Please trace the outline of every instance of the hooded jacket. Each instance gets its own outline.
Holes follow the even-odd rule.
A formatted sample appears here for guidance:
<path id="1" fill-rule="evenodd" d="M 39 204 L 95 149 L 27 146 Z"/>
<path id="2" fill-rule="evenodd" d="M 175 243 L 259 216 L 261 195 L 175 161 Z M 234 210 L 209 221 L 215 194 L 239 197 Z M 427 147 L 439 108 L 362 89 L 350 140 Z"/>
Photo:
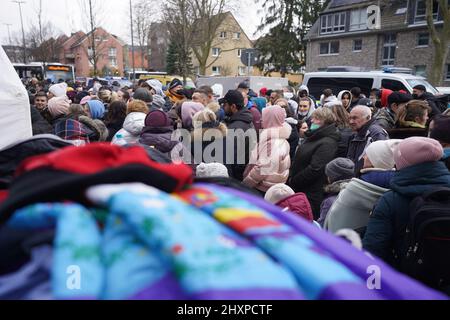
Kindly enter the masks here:
<path id="1" fill-rule="evenodd" d="M 407 224 L 409 219 L 410 203 L 416 197 L 421 195 L 426 192 L 438 187 L 445 187 L 450 188 L 450 173 L 443 162 L 430 162 L 412 166 L 396 172 L 391 182 L 391 190 L 384 195 L 377 204 L 369 220 L 366 232 L 363 241 L 363 248 L 384 260 L 398 267 L 398 256 L 403 256 L 406 250 L 404 242 Z"/>
<path id="2" fill-rule="evenodd" d="M 324 224 L 324 228 L 334 233 L 341 229 L 350 229 L 357 230 L 366 227 L 369 219 L 370 213 L 378 200 L 388 189 L 382 188 L 359 179 L 352 179 L 339 194 L 326 216 Z"/>
<path id="3" fill-rule="evenodd" d="M 289 176 L 289 169 L 291 164 L 290 155 L 290 146 L 287 140 L 290 136 L 292 128 L 289 124 L 284 123 L 282 127 L 274 127 L 261 130 L 260 140 L 256 148 L 251 152 L 250 163 L 245 172 L 243 181 L 247 186 L 252 187 L 264 192 L 274 185 L 286 182 Z"/>
<path id="4" fill-rule="evenodd" d="M 325 166 L 336 157 L 338 147 L 338 143 L 341 137 L 339 132 L 334 124 L 320 128 L 315 132 L 307 131 L 305 135 L 307 136 L 304 143 L 300 146 L 296 153 L 290 173 L 289 184 L 295 192 L 303 192 L 307 195 L 314 213 L 315 218 L 319 218 L 320 205 L 323 199 L 323 188 L 326 182 Z"/>
<path id="5" fill-rule="evenodd" d="M 311 222 L 313 221 L 313 215 L 311 207 L 309 202 L 305 194 L 301 193 L 297 193 L 282 200 L 277 203 L 276 202 L 276 206 L 283 208 L 298 215 L 303 218 Z"/>
<path id="6" fill-rule="evenodd" d="M 146 114 L 141 112 L 133 112 L 128 115 L 124 121 L 123 128 L 117 132 L 112 141 L 112 144 L 119 144 L 118 135 L 122 135 L 123 139 L 129 144 L 137 144 L 145 124 Z"/>
<path id="7" fill-rule="evenodd" d="M 342 90 L 344 91 L 340 91 L 337 97 L 337 98 L 342 104 L 342 98 L 345 93 L 348 93 L 350 96 L 349 106 L 346 108 L 347 112 L 350 108 L 351 103 L 352 99 L 353 96 L 352 96 L 351 92 L 347 90 Z"/>
<path id="8" fill-rule="evenodd" d="M 337 198 L 339 193 L 343 190 L 344 190 L 347 185 L 352 180 L 340 180 L 324 187 L 325 198 L 322 203 L 320 209 L 320 218 L 316 221 L 321 225 L 319 226 L 323 227 L 326 217 L 330 209 Z"/>

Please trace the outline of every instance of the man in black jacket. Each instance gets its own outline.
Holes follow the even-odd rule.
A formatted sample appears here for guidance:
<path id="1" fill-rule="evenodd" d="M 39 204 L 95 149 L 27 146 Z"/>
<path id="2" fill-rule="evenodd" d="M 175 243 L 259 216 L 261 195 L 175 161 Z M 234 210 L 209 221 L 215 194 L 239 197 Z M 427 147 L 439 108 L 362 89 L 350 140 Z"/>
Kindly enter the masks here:
<path id="1" fill-rule="evenodd" d="M 421 85 L 416 85 L 413 89 L 413 99 L 427 101 L 432 110 L 431 114 L 429 116 L 430 120 L 436 116 L 436 115 L 441 114 L 440 110 L 437 106 L 435 102 L 435 98 L 433 94 L 427 92 L 425 86 Z"/>
<path id="2" fill-rule="evenodd" d="M 250 153 L 256 143 L 256 132 L 253 125 L 253 117 L 251 113 L 244 105 L 244 98 L 241 92 L 234 90 L 229 90 L 225 97 L 219 100 L 219 104 L 223 106 L 226 116 L 225 123 L 227 124 L 228 132 L 226 140 L 226 145 L 227 149 L 226 153 L 227 157 L 226 165 L 230 176 L 240 181 L 243 181 L 243 174 L 248 163 Z M 231 150 L 231 144 L 233 148 Z"/>
<path id="3" fill-rule="evenodd" d="M 355 173 L 359 178 L 360 171 L 363 167 L 364 163 L 363 157 L 366 149 L 371 143 L 380 140 L 388 140 L 389 138 L 388 133 L 376 123 L 376 119 L 372 119 L 372 113 L 369 107 L 365 106 L 357 106 L 352 109 L 349 119 L 350 126 L 354 133 L 350 139 L 347 157 L 355 163 Z"/>

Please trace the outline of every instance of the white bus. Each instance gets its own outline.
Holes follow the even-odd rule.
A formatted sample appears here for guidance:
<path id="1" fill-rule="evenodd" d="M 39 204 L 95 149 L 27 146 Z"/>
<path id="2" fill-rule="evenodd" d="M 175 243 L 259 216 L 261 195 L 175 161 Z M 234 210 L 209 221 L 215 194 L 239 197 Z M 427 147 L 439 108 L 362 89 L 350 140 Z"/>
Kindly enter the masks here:
<path id="1" fill-rule="evenodd" d="M 48 63 L 34 62 L 29 64 L 17 63 L 12 63 L 15 69 L 21 79 L 27 79 L 35 77 L 39 80 L 45 80 L 50 79 L 53 83 L 57 83 L 61 79 L 65 81 L 75 81 L 75 77 L 74 68 L 72 65 L 65 65 L 58 63 Z"/>

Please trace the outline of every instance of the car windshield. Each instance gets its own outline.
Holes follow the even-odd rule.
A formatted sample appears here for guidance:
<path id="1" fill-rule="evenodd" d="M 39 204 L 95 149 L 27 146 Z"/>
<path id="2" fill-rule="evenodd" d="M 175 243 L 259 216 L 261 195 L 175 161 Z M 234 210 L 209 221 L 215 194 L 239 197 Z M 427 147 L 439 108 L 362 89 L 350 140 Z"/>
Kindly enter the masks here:
<path id="1" fill-rule="evenodd" d="M 413 88 L 418 85 L 424 85 L 427 91 L 428 92 L 433 94 L 434 95 L 438 94 L 438 90 L 427 81 L 423 79 L 407 79 L 407 81 L 410 85 Z"/>

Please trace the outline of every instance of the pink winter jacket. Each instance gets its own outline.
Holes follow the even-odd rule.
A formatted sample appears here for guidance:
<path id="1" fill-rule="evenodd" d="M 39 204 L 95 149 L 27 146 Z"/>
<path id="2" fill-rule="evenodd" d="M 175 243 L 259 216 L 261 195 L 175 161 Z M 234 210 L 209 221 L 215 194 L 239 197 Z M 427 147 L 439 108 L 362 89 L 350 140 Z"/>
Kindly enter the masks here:
<path id="1" fill-rule="evenodd" d="M 276 184 L 285 183 L 288 179 L 291 162 L 290 155 L 290 146 L 287 140 L 290 136 L 292 128 L 289 124 L 284 123 L 282 127 L 275 127 L 262 130 L 259 142 L 251 154 L 249 164 L 245 170 L 243 183 L 252 188 L 265 192 L 271 187 Z"/>

